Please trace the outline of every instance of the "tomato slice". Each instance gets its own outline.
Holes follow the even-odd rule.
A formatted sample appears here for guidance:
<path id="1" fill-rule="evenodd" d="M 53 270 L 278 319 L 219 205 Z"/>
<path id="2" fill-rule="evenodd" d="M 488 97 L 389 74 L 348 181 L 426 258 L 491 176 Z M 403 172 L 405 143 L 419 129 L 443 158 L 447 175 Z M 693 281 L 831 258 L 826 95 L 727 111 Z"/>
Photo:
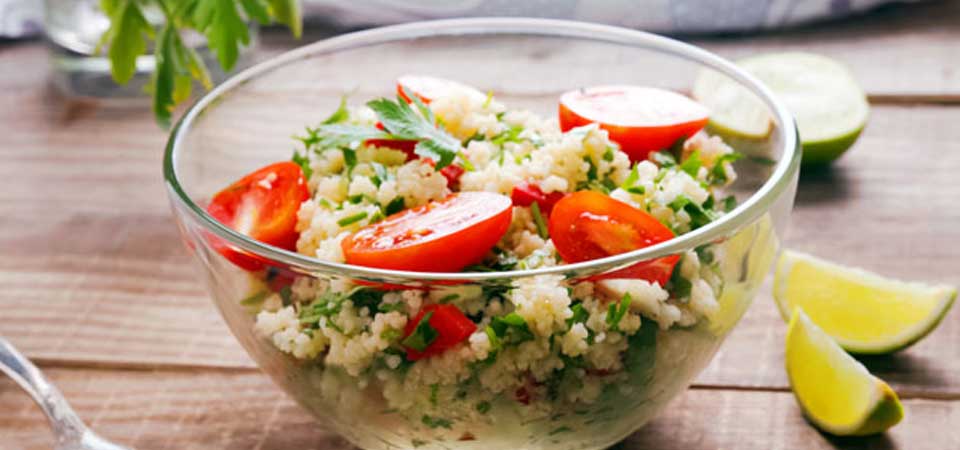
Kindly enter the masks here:
<path id="1" fill-rule="evenodd" d="M 387 269 L 432 272 L 453 272 L 480 261 L 506 232 L 512 219 L 512 206 L 509 198 L 491 192 L 463 192 L 453 194 L 444 199 L 396 213 L 377 223 L 363 227 L 341 241 L 346 263 Z"/>
<path id="2" fill-rule="evenodd" d="M 405 94 L 404 89 L 414 93 L 423 103 L 429 103 L 434 100 L 441 97 L 447 96 L 455 92 L 464 93 L 472 98 L 482 101 L 486 101 L 486 95 L 474 88 L 458 82 L 442 78 L 429 76 L 411 75 L 406 75 L 397 78 L 397 93 L 409 103 L 413 101 Z"/>
<path id="3" fill-rule="evenodd" d="M 559 104 L 559 121 L 562 131 L 597 122 L 601 128 L 608 131 L 610 139 L 618 143 L 634 162 L 647 159 L 649 153 L 666 149 L 682 138 L 687 138 L 699 131 L 707 124 L 710 110 L 695 101 L 679 93 L 656 88 L 625 85 L 591 87 L 570 91 L 562 95 Z"/>
<path id="4" fill-rule="evenodd" d="M 556 191 L 546 195 L 537 184 L 527 182 L 523 182 L 513 187 L 511 194 L 511 199 L 514 205 L 527 207 L 536 202 L 541 210 L 544 214 L 549 214 L 556 203 L 566 195 L 565 193 Z"/>
<path id="5" fill-rule="evenodd" d="M 477 329 L 476 325 L 455 306 L 447 304 L 435 304 L 424 307 L 413 319 L 408 321 L 404 331 L 404 338 L 410 337 L 427 313 L 432 313 L 427 323 L 437 332 L 436 338 L 425 348 L 421 351 L 407 346 L 407 358 L 414 361 L 442 353 L 467 339 Z"/>
<path id="6" fill-rule="evenodd" d="M 414 140 L 403 140 L 381 139 L 369 139 L 363 142 L 367 145 L 378 147 L 384 147 L 404 152 L 406 155 L 406 161 L 409 161 L 418 157 L 414 151 L 418 141 Z M 375 126 L 380 130 L 386 130 L 382 123 L 377 122 Z"/>
<path id="7" fill-rule="evenodd" d="M 557 251 L 564 260 L 572 263 L 602 258 L 650 246 L 674 238 L 673 232 L 648 213 L 598 192 L 590 191 L 579 191 L 566 196 L 555 205 L 549 219 L 549 231 Z M 677 254 L 651 260 L 643 261 L 612 273 L 600 275 L 597 279 L 616 278 L 636 278 L 658 283 L 663 287 L 669 280 L 674 267 L 680 258 Z"/>
<path id="8" fill-rule="evenodd" d="M 262 168 L 245 176 L 214 196 L 206 211 L 217 220 L 229 227 L 260 242 L 289 250 L 295 250 L 299 235 L 296 231 L 297 213 L 301 204 L 309 198 L 309 193 L 304 175 L 300 166 L 292 162 L 279 162 Z M 240 267 L 253 271 L 263 268 L 263 261 L 259 258 L 246 254 L 219 240 L 214 240 L 213 244 L 217 251 Z"/>

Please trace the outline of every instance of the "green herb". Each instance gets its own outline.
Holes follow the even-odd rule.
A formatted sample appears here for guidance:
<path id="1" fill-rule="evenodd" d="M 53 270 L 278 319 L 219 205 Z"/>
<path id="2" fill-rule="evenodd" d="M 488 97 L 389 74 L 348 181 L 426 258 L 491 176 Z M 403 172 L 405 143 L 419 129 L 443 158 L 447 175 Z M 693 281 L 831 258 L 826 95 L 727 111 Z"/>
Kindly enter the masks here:
<path id="1" fill-rule="evenodd" d="M 305 179 L 309 180 L 312 175 L 312 169 L 310 166 L 310 158 L 298 151 L 294 151 L 293 156 L 291 160 L 300 166 L 304 174 Z"/>
<path id="2" fill-rule="evenodd" d="M 413 332 L 402 341 L 402 345 L 415 350 L 422 353 L 426 348 L 436 340 L 440 333 L 430 325 L 429 321 L 433 314 L 432 310 L 423 316 L 417 324 Z"/>
<path id="3" fill-rule="evenodd" d="M 461 150 L 461 145 L 460 141 L 435 124 L 433 115 L 416 95 L 410 96 L 421 113 L 419 114 L 399 95 L 395 101 L 384 98 L 372 100 L 366 104 L 377 114 L 379 120 L 390 135 L 397 139 L 418 141 L 413 153 L 422 157 L 432 159 L 435 163 L 434 170 L 439 170 L 451 164 Z"/>
<path id="4" fill-rule="evenodd" d="M 357 160 L 356 151 L 352 149 L 344 147 L 345 148 L 341 148 L 344 158 L 344 162 L 348 170 L 348 174 L 352 173 L 353 170 L 357 164 Z"/>
<path id="5" fill-rule="evenodd" d="M 721 155 L 714 163 L 714 165 L 708 175 L 708 181 L 712 184 L 723 184 L 728 181 L 725 169 L 724 170 L 725 163 L 732 163 L 742 158 L 743 154 L 736 152 Z"/>
<path id="6" fill-rule="evenodd" d="M 673 155 L 669 153 L 662 151 L 657 152 L 650 153 L 650 159 L 660 167 L 663 168 L 668 168 L 677 165 L 677 162 Z"/>
<path id="7" fill-rule="evenodd" d="M 681 170 L 689 175 L 694 178 L 696 178 L 699 171 L 702 166 L 702 162 L 699 155 L 699 151 L 695 151 L 685 160 L 684 160 L 680 166 Z"/>
<path id="8" fill-rule="evenodd" d="M 504 345 L 513 344 L 517 344 L 534 339 L 534 335 L 530 330 L 524 318 L 515 312 L 512 312 L 504 316 L 494 317 L 491 321 L 490 326 L 498 338 L 502 341 Z"/>
<path id="9" fill-rule="evenodd" d="M 614 148 L 610 146 L 607 146 L 603 155 L 602 154 L 602 158 L 604 161 L 611 162 L 614 160 Z"/>
<path id="10" fill-rule="evenodd" d="M 484 330 L 490 344 L 491 353 L 497 352 L 502 348 L 502 344 L 494 329 L 488 325 Z"/>
<path id="11" fill-rule="evenodd" d="M 295 138 L 302 142 L 307 149 L 317 152 L 334 148 L 351 148 L 368 139 L 392 139 L 389 134 L 372 126 L 341 123 L 333 123 L 312 128 L 306 127 L 307 136 Z"/>
<path id="12" fill-rule="evenodd" d="M 707 244 L 695 248 L 695 251 L 698 257 L 698 260 L 703 264 L 710 264 L 714 262 L 715 257 L 712 248 L 712 244 Z"/>
<path id="13" fill-rule="evenodd" d="M 438 383 L 434 383 L 430 385 L 430 393 L 429 400 L 432 405 L 436 406 L 438 402 L 438 397 L 439 385 Z"/>
<path id="14" fill-rule="evenodd" d="M 450 294 L 443 297 L 438 300 L 438 303 L 443 304 L 444 304 L 457 299 L 460 296 L 457 294 Z"/>
<path id="15" fill-rule="evenodd" d="M 538 202 L 533 202 L 530 206 L 531 211 L 538 233 L 541 238 L 545 240 L 549 238 L 549 232 L 547 226 L 543 217 L 540 210 Z"/>
<path id="16" fill-rule="evenodd" d="M 497 146 L 501 146 L 508 142 L 519 142 L 520 140 L 518 137 L 521 132 L 523 131 L 523 127 L 519 126 L 512 126 L 505 131 L 492 138 L 491 142 L 497 145 Z"/>
<path id="17" fill-rule="evenodd" d="M 379 188 L 383 182 L 387 181 L 391 178 L 391 174 L 387 171 L 386 167 L 379 163 L 374 161 L 373 160 L 370 164 L 374 170 L 375 176 L 371 178 L 371 181 Z"/>
<path id="18" fill-rule="evenodd" d="M 385 215 L 389 216 L 401 211 L 405 208 L 405 202 L 403 196 L 399 196 L 391 200 L 383 210 Z"/>
<path id="19" fill-rule="evenodd" d="M 629 294 L 625 294 L 619 303 L 614 302 L 610 303 L 606 319 L 606 323 L 609 329 L 615 331 L 619 331 L 619 324 L 628 311 L 631 303 L 631 298 Z"/>
<path id="20" fill-rule="evenodd" d="M 691 229 L 697 229 L 717 219 L 718 217 L 717 213 L 711 209 L 703 207 L 690 199 L 684 195 L 678 195 L 668 206 L 672 209 L 677 212 L 681 210 L 686 211 L 690 218 L 690 225 Z"/>
<path id="21" fill-rule="evenodd" d="M 645 187 L 639 184 L 640 180 L 638 165 L 635 164 L 626 178 L 620 187 L 629 193 L 641 195 L 645 193 Z"/>
<path id="22" fill-rule="evenodd" d="M 381 302 L 377 307 L 379 311 L 384 313 L 396 311 L 404 311 L 406 304 L 401 301 L 397 301 L 399 302 L 389 303 Z"/>
<path id="23" fill-rule="evenodd" d="M 508 282 L 491 282 L 482 285 L 481 288 L 483 297 L 490 299 L 495 298 L 506 298 L 506 294 L 515 288 Z"/>
<path id="24" fill-rule="evenodd" d="M 450 420 L 442 418 L 437 418 L 427 415 L 423 415 L 421 420 L 423 424 L 433 429 L 437 428 L 441 428 L 452 429 L 452 423 Z"/>
<path id="25" fill-rule="evenodd" d="M 364 211 L 359 212 L 338 220 L 337 223 L 340 227 L 345 227 L 360 221 L 364 219 L 368 216 L 368 212 Z"/>
<path id="26" fill-rule="evenodd" d="M 588 181 L 598 180 L 598 172 L 597 167 L 590 156 L 587 155 L 583 157 L 583 161 L 589 164 L 587 173 L 587 177 Z"/>
<path id="27" fill-rule="evenodd" d="M 373 288 L 357 287 L 350 291 L 349 297 L 356 308 L 367 308 L 371 311 L 377 311 L 379 308 L 383 298 L 384 292 Z"/>
<path id="28" fill-rule="evenodd" d="M 99 42 L 98 49 L 109 46 L 108 55 L 113 79 L 119 84 L 126 84 L 136 74 L 136 59 L 147 51 L 149 39 L 155 41 L 154 54 L 156 64 L 150 89 L 153 95 L 153 110 L 158 123 L 168 127 L 173 107 L 190 97 L 192 80 L 200 81 L 207 90 L 212 86 L 206 66 L 195 50 L 184 43 L 181 34 L 191 30 L 206 36 L 208 46 L 215 55 L 221 67 L 228 72 L 236 64 L 241 46 L 250 45 L 250 35 L 244 16 L 265 24 L 274 21 L 288 26 L 297 38 L 302 30 L 299 1 L 295 0 L 182 0 L 175 2 L 167 0 L 101 0 L 100 7 L 111 23 Z M 143 10 L 148 7 L 156 7 L 164 16 L 165 24 L 158 34 L 147 20 Z"/>
<path id="29" fill-rule="evenodd" d="M 380 338 L 388 342 L 392 342 L 400 338 L 403 334 L 401 330 L 390 328 L 388 328 L 382 332 Z"/>
<path id="30" fill-rule="evenodd" d="M 673 294 L 674 298 L 683 299 L 689 298 L 692 288 L 692 283 L 681 275 L 681 267 L 683 263 L 682 259 L 676 265 L 667 284 L 666 289 Z"/>
<path id="31" fill-rule="evenodd" d="M 269 294 L 269 291 L 261 291 L 242 299 L 239 303 L 244 306 L 251 307 L 259 307 L 264 301 Z"/>
<path id="32" fill-rule="evenodd" d="M 566 320 L 567 328 L 570 329 L 574 324 L 581 323 L 585 323 L 589 317 L 589 313 L 584 307 L 582 303 L 578 302 L 571 306 L 572 316 Z"/>
<path id="33" fill-rule="evenodd" d="M 346 292 L 336 292 L 329 290 L 317 298 L 311 303 L 300 310 L 299 316 L 299 320 L 301 324 L 312 326 L 316 326 L 321 318 L 326 317 L 330 317 L 340 312 L 343 302 L 365 288 L 359 287 Z"/>
<path id="34" fill-rule="evenodd" d="M 730 212 L 738 206 L 738 202 L 735 196 L 731 195 L 724 198 L 723 203 L 723 208 L 725 212 Z"/>
<path id="35" fill-rule="evenodd" d="M 292 290 L 291 286 L 287 285 L 280 289 L 279 294 L 281 298 L 282 305 L 286 307 L 292 305 Z"/>
<path id="36" fill-rule="evenodd" d="M 487 93 L 484 103 L 482 104 L 482 108 L 487 109 L 485 108 L 489 107 L 493 99 L 493 90 L 488 90 Z"/>
<path id="37" fill-rule="evenodd" d="M 490 411 L 491 407 L 492 407 L 490 403 L 486 401 L 482 401 L 478 403 L 477 403 L 475 407 L 477 411 L 481 414 L 486 414 Z"/>
<path id="38" fill-rule="evenodd" d="M 340 123 L 347 121 L 349 118 L 349 111 L 347 107 L 347 96 L 342 96 L 337 110 L 336 110 L 321 123 L 324 125 L 328 125 Z"/>

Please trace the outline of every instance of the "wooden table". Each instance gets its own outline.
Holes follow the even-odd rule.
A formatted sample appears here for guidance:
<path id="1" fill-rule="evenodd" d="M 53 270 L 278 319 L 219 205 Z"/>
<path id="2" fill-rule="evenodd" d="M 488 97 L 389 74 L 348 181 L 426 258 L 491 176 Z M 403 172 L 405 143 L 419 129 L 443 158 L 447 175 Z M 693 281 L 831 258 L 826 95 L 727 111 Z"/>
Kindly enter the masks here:
<path id="1" fill-rule="evenodd" d="M 88 423 L 106 436 L 142 449 L 346 449 L 349 444 L 317 426 L 257 369 L 233 340 L 202 289 L 181 246 L 169 214 L 160 175 L 161 151 L 165 137 L 145 110 L 112 109 L 61 100 L 46 87 L 46 52 L 40 42 L 0 43 L 0 181 L 0 331 L 48 373 Z M 695 39 L 695 43 L 731 58 L 763 51 L 801 49 L 825 53 L 848 63 L 871 95 L 874 116 L 858 145 L 830 170 L 803 174 L 788 245 L 833 259 L 905 278 L 960 284 L 960 131 L 960 1 L 886 10 L 854 20 L 763 36 Z M 663 415 L 619 446 L 625 449 L 874 449 L 947 450 L 960 448 L 960 308 L 955 308 L 936 332 L 905 353 L 865 360 L 870 369 L 893 384 L 907 407 L 906 421 L 885 435 L 862 439 L 836 439 L 820 434 L 804 422 L 788 387 L 782 366 L 784 326 L 767 294 L 762 294 L 708 369 Z M 0 378 L 0 449 L 47 449 L 53 443 L 39 410 L 8 380 Z M 262 58 L 295 45 L 280 33 L 266 33 Z"/>

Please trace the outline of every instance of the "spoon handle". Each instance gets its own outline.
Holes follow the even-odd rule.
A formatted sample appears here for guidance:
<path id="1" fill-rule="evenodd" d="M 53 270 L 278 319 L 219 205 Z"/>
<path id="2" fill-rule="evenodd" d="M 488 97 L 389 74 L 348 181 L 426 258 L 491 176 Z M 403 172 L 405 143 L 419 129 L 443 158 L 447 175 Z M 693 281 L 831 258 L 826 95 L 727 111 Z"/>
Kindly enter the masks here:
<path id="1" fill-rule="evenodd" d="M 27 392 L 41 408 L 47 417 L 59 442 L 70 440 L 75 440 L 82 436 L 86 428 L 82 422 L 55 386 L 48 381 L 38 368 L 34 365 L 6 340 L 0 336 L 0 371 L 9 376 Z"/>

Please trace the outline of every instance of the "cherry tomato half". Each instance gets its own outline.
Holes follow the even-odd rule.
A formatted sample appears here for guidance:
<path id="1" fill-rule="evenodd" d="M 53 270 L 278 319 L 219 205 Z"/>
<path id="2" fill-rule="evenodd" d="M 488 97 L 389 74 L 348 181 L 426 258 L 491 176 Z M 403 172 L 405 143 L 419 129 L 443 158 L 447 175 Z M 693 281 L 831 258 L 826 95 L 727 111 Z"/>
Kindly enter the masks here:
<path id="1" fill-rule="evenodd" d="M 301 204 L 309 198 L 309 193 L 304 175 L 300 166 L 292 162 L 281 162 L 267 166 L 247 175 L 215 195 L 207 208 L 207 212 L 217 220 L 229 227 L 260 242 L 289 250 L 295 250 L 297 240 L 299 236 L 295 229 L 297 221 L 297 213 Z M 263 262 L 258 258 L 244 253 L 216 239 L 213 244 L 217 251 L 242 268 L 253 271 L 263 268 Z"/>
<path id="2" fill-rule="evenodd" d="M 481 260 L 506 232 L 512 219 L 512 206 L 509 198 L 498 194 L 486 192 L 464 192 L 453 194 L 444 199 L 396 213 L 377 223 L 364 227 L 342 240 L 342 248 L 347 263 L 364 266 L 388 269 L 430 272 L 454 272 Z"/>
<path id="3" fill-rule="evenodd" d="M 562 131 L 597 122 L 601 128 L 608 131 L 610 139 L 618 143 L 634 162 L 647 159 L 649 153 L 666 149 L 682 138 L 688 138 L 706 126 L 709 116 L 708 108 L 681 94 L 663 89 L 626 85 L 592 87 L 566 92 L 561 97 L 559 104 L 559 121 Z"/>
<path id="4" fill-rule="evenodd" d="M 404 338 L 409 337 L 426 314 L 432 312 L 428 323 L 437 333 L 436 338 L 422 352 L 412 348 L 407 348 L 407 358 L 414 361 L 442 353 L 467 339 L 477 329 L 476 325 L 455 306 L 447 304 L 435 304 L 424 307 L 413 319 L 408 321 L 404 331 Z"/>
<path id="5" fill-rule="evenodd" d="M 456 91 L 463 93 L 477 100 L 482 101 L 486 101 L 486 95 L 474 88 L 458 82 L 441 78 L 428 76 L 408 75 L 397 78 L 397 93 L 409 103 L 413 101 L 405 94 L 404 89 L 412 92 L 425 103 L 429 103 L 435 99 L 447 96 Z"/>
<path id="6" fill-rule="evenodd" d="M 556 191 L 549 194 L 544 193 L 538 185 L 530 182 L 523 182 L 513 187 L 511 194 L 511 199 L 514 205 L 527 207 L 536 202 L 541 210 L 544 214 L 549 214 L 556 203 L 566 195 L 565 193 Z"/>
<path id="7" fill-rule="evenodd" d="M 650 246 L 674 238 L 673 232 L 646 212 L 598 192 L 590 191 L 579 191 L 566 196 L 555 205 L 549 217 L 549 231 L 557 251 L 564 260 L 571 263 L 602 258 Z M 672 255 L 652 260 L 644 261 L 609 274 L 604 274 L 597 278 L 637 278 L 665 285 L 670 278 L 674 267 L 679 259 L 679 255 Z"/>

